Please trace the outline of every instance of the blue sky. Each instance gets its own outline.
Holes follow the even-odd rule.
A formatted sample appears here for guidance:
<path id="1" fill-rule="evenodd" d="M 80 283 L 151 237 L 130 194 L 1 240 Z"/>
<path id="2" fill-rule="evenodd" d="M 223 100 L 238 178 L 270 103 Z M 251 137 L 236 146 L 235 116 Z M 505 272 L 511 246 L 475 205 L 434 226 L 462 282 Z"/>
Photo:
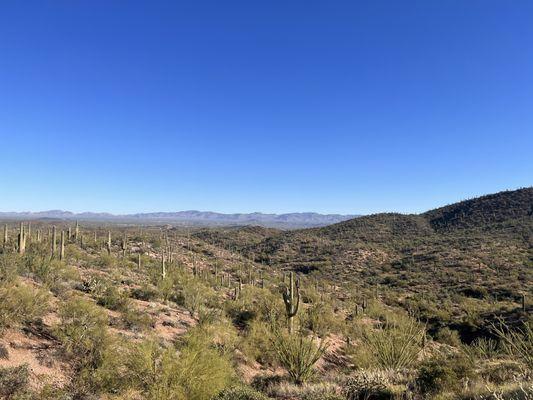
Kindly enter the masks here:
<path id="1" fill-rule="evenodd" d="M 103 211 L 119 213 L 195 209 L 228 212 L 277 212 L 310 211 L 339 213 L 418 212 L 469 197 L 533 184 L 533 1 L 263 1 L 38 1 L 3 2 L 0 14 L 0 211 L 57 209 Z"/>

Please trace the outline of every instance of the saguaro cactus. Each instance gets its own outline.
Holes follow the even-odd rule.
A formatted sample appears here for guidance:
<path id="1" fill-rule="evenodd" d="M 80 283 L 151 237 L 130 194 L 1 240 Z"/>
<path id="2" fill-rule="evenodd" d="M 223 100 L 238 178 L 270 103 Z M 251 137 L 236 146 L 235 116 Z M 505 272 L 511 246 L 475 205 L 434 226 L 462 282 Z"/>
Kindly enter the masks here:
<path id="1" fill-rule="evenodd" d="M 137 264 L 139 269 L 141 269 L 142 263 L 142 257 L 140 252 L 138 253 L 138 257 Z"/>
<path id="2" fill-rule="evenodd" d="M 26 236 L 24 230 L 24 225 L 21 221 L 20 225 L 20 229 L 18 237 L 18 248 L 19 254 L 24 254 L 25 250 L 26 240 Z"/>
<path id="3" fill-rule="evenodd" d="M 30 242 L 31 244 L 32 238 L 31 232 L 32 234 L 31 226 L 31 222 L 28 222 L 28 226 L 26 235 L 25 235 L 29 243 Z"/>
<path id="4" fill-rule="evenodd" d="M 285 306 L 286 310 L 286 314 L 288 325 L 288 330 L 291 334 L 293 330 L 293 317 L 297 314 L 299 306 L 300 298 L 299 288 L 300 286 L 299 280 L 295 281 L 294 276 L 294 272 L 291 272 L 289 278 L 289 286 L 284 289 L 283 295 L 283 299 Z"/>
<path id="5" fill-rule="evenodd" d="M 65 233 L 62 229 L 60 237 L 60 249 L 59 258 L 61 261 L 64 260 L 65 250 Z"/>
<path id="6" fill-rule="evenodd" d="M 7 245 L 8 239 L 8 225 L 6 224 L 4 225 L 4 229 L 3 244 L 6 245 Z"/>
<path id="7" fill-rule="evenodd" d="M 79 224 L 77 220 L 75 224 L 74 238 L 77 243 L 79 236 Z"/>
<path id="8" fill-rule="evenodd" d="M 124 232 L 123 238 L 121 244 L 122 256 L 125 257 L 127 248 L 127 237 L 125 233 Z"/>
<path id="9" fill-rule="evenodd" d="M 108 231 L 107 248 L 108 254 L 111 255 L 111 231 Z"/>
<path id="10" fill-rule="evenodd" d="M 165 262 L 166 264 L 165 255 L 163 252 L 161 255 L 161 269 L 162 279 L 165 279 L 166 277 L 166 267 Z"/>
<path id="11" fill-rule="evenodd" d="M 52 228 L 52 246 L 51 248 L 52 252 L 52 256 L 53 258 L 56 254 L 57 248 L 57 232 L 55 224 Z"/>

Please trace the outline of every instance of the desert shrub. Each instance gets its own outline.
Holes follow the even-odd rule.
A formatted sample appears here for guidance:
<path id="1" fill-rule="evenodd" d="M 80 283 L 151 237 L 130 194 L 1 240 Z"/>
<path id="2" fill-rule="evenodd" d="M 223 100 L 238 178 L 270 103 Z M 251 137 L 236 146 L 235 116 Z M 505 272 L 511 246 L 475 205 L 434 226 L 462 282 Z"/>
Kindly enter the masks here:
<path id="1" fill-rule="evenodd" d="M 499 361 L 491 361 L 483 364 L 481 371 L 481 376 L 486 380 L 490 382 L 494 383 L 498 385 L 502 385 L 507 382 L 511 382 L 516 381 L 523 375 L 523 370 L 522 366 L 518 363 L 514 361 L 504 360 Z"/>
<path id="2" fill-rule="evenodd" d="M 272 345 L 273 335 L 269 324 L 265 322 L 257 320 L 253 320 L 249 325 L 245 332 L 245 335 L 240 344 L 240 348 L 246 356 L 264 365 L 273 365 L 275 361 L 275 353 L 273 350 Z"/>
<path id="3" fill-rule="evenodd" d="M 347 400 L 392 400 L 394 397 L 394 393 L 387 387 L 385 375 L 379 372 L 365 371 L 361 370 L 354 376 L 347 379 L 343 386 L 343 393 L 346 399 Z"/>
<path id="4" fill-rule="evenodd" d="M 239 387 L 234 387 L 225 389 L 212 399 L 214 400 L 269 400 L 265 395 L 250 388 L 242 386 L 237 386 Z"/>
<path id="5" fill-rule="evenodd" d="M 232 354 L 236 347 L 238 339 L 238 333 L 234 326 L 226 319 L 220 316 L 215 316 L 206 321 L 202 322 L 187 331 L 177 342 L 178 345 L 185 344 L 191 342 L 201 342 L 211 347 L 215 348 L 222 354 Z"/>
<path id="6" fill-rule="evenodd" d="M 324 301 L 317 301 L 309 305 L 303 314 L 302 321 L 302 326 L 312 331 L 316 334 L 322 337 L 326 335 L 333 330 L 337 324 L 334 311 L 332 306 Z"/>
<path id="7" fill-rule="evenodd" d="M 303 333 L 299 332 L 295 334 L 283 334 L 280 330 L 276 329 L 274 334 L 273 345 L 277 360 L 282 367 L 286 370 L 291 378 L 295 383 L 300 384 L 306 381 L 313 375 L 316 362 L 320 359 L 327 349 L 327 344 L 323 340 L 317 345 L 313 339 L 305 337 Z"/>
<path id="8" fill-rule="evenodd" d="M 154 288 L 146 284 L 145 284 L 139 288 L 135 288 L 131 290 L 130 295 L 130 297 L 138 300 L 145 301 L 153 301 L 157 299 L 158 297 L 158 291 Z"/>
<path id="9" fill-rule="evenodd" d="M 115 256 L 109 254 L 106 252 L 101 252 L 96 262 L 98 266 L 106 268 L 111 268 L 115 266 L 117 262 L 117 260 Z"/>
<path id="10" fill-rule="evenodd" d="M 493 329 L 499 340 L 505 353 L 523 362 L 529 369 L 533 369 L 533 324 L 530 320 L 523 323 L 522 327 L 512 330 L 501 321 L 498 325 L 494 325 Z"/>
<path id="11" fill-rule="evenodd" d="M 142 331 L 146 330 L 151 327 L 154 323 L 153 319 L 147 313 L 140 311 L 136 309 L 131 305 L 127 307 L 121 309 L 121 318 L 124 328 L 137 331 Z"/>
<path id="12" fill-rule="evenodd" d="M 95 368 L 99 366 L 106 350 L 108 346 L 108 337 L 106 329 L 108 321 L 105 312 L 92 303 L 77 297 L 75 297 L 62 305 L 59 312 L 61 322 L 56 329 L 56 333 L 63 346 L 64 353 L 77 364 L 79 368 L 88 367 Z"/>
<path id="13" fill-rule="evenodd" d="M 22 323 L 28 323 L 45 315 L 49 308 L 49 294 L 42 290 L 32 288 L 24 285 L 10 284 L 8 286 L 0 287 L 0 329 L 9 326 L 13 326 Z"/>
<path id="14" fill-rule="evenodd" d="M 97 304 L 111 310 L 122 310 L 127 309 L 129 305 L 129 301 L 128 297 L 113 285 L 106 283 L 105 287 L 97 297 Z"/>
<path id="15" fill-rule="evenodd" d="M 281 380 L 276 382 L 272 382 L 265 388 L 265 393 L 274 398 L 310 400 L 345 400 L 337 395 L 337 386 L 331 383 L 325 382 L 309 382 L 298 384 L 284 380 Z"/>
<path id="16" fill-rule="evenodd" d="M 146 398 L 152 400 L 208 400 L 216 395 L 228 385 L 233 376 L 233 371 L 229 360 L 212 347 L 205 343 L 201 337 L 190 337 L 177 352 L 175 348 L 164 348 L 154 341 L 147 341 L 131 346 L 126 357 L 125 367 L 125 378 L 129 383 L 130 387 L 136 388 L 144 393 Z"/>
<path id="17" fill-rule="evenodd" d="M 6 254 L 4 253 L 0 255 L 0 285 L 6 285 L 15 282 L 18 276 L 18 258 L 12 254 Z"/>
<path id="18" fill-rule="evenodd" d="M 436 332 L 435 338 L 438 342 L 450 345 L 456 347 L 460 347 L 462 343 L 458 333 L 456 330 L 452 330 L 448 327 L 443 327 Z"/>
<path id="19" fill-rule="evenodd" d="M 372 360 L 374 365 L 387 369 L 396 369 L 407 368 L 413 365 L 417 360 L 419 354 L 422 349 L 425 330 L 417 322 L 410 319 L 402 318 L 397 318 L 386 321 L 382 326 L 377 329 L 368 329 L 363 331 L 362 346 L 366 347 Z"/>
<path id="20" fill-rule="evenodd" d="M 213 289 L 207 286 L 197 279 L 192 278 L 188 280 L 188 282 L 184 283 L 180 291 L 183 297 L 183 305 L 189 312 L 192 317 L 199 312 L 200 308 L 205 306 L 209 300 L 213 295 Z"/>
<path id="21" fill-rule="evenodd" d="M 246 327 L 255 320 L 265 321 L 263 322 L 281 321 L 283 318 L 283 304 L 280 296 L 276 295 L 269 291 L 251 286 L 244 286 L 238 301 L 227 301 L 225 305 L 226 312 L 237 326 Z"/>
<path id="22" fill-rule="evenodd" d="M 451 392 L 460 389 L 464 380 L 469 379 L 475 376 L 472 364 L 469 360 L 459 354 L 446 358 L 442 356 L 430 359 L 426 361 L 420 366 L 416 380 L 417 386 L 422 393 L 427 394 L 436 394 L 445 391 Z"/>
<path id="23" fill-rule="evenodd" d="M 13 396 L 21 394 L 26 391 L 28 386 L 29 380 L 29 373 L 28 364 L 18 366 L 6 368 L 0 368 L 0 398 L 4 399 L 8 399 L 13 398 Z"/>

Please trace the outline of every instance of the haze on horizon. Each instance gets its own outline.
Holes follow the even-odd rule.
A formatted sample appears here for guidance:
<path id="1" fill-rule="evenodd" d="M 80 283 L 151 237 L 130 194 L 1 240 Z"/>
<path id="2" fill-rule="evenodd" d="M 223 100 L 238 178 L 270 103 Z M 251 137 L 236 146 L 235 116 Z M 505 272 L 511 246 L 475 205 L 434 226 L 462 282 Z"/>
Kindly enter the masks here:
<path id="1" fill-rule="evenodd" d="M 504 190 L 533 185 L 533 30 L 533 4 L 529 2 L 474 1 L 468 2 L 313 2 L 197 2 L 137 1 L 51 2 L 29 1 L 4 4 L 0 16 L 0 169 L 0 211 L 37 211 L 54 209 L 122 214 L 163 211 L 200 210 L 228 213 L 282 213 L 311 211 L 327 214 L 367 214 L 386 211 L 417 213 L 458 201 Z"/>

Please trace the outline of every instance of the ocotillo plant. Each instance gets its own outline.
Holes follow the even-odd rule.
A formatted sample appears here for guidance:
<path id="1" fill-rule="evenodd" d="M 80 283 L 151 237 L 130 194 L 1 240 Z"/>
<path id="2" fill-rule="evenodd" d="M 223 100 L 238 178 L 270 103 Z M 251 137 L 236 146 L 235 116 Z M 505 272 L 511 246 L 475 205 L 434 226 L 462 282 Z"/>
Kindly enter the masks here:
<path id="1" fill-rule="evenodd" d="M 52 245 L 51 249 L 52 253 L 52 257 L 54 257 L 56 255 L 57 247 L 57 234 L 56 227 L 55 224 L 52 228 Z"/>
<path id="2" fill-rule="evenodd" d="M 285 306 L 286 310 L 286 314 L 288 325 L 288 330 L 291 334 L 293 330 L 293 317 L 297 314 L 299 306 L 300 298 L 299 288 L 300 286 L 299 280 L 295 281 L 294 276 L 294 272 L 291 272 L 289 278 L 289 286 L 284 289 L 283 295 L 283 299 Z"/>
<path id="3" fill-rule="evenodd" d="M 24 230 L 24 225 L 21 221 L 20 225 L 20 229 L 18 237 L 18 246 L 19 254 L 24 254 L 25 250 L 26 240 L 26 236 Z"/>
<path id="4" fill-rule="evenodd" d="M 65 233 L 62 229 L 60 237 L 60 249 L 59 258 L 61 261 L 64 260 L 65 250 Z"/>

